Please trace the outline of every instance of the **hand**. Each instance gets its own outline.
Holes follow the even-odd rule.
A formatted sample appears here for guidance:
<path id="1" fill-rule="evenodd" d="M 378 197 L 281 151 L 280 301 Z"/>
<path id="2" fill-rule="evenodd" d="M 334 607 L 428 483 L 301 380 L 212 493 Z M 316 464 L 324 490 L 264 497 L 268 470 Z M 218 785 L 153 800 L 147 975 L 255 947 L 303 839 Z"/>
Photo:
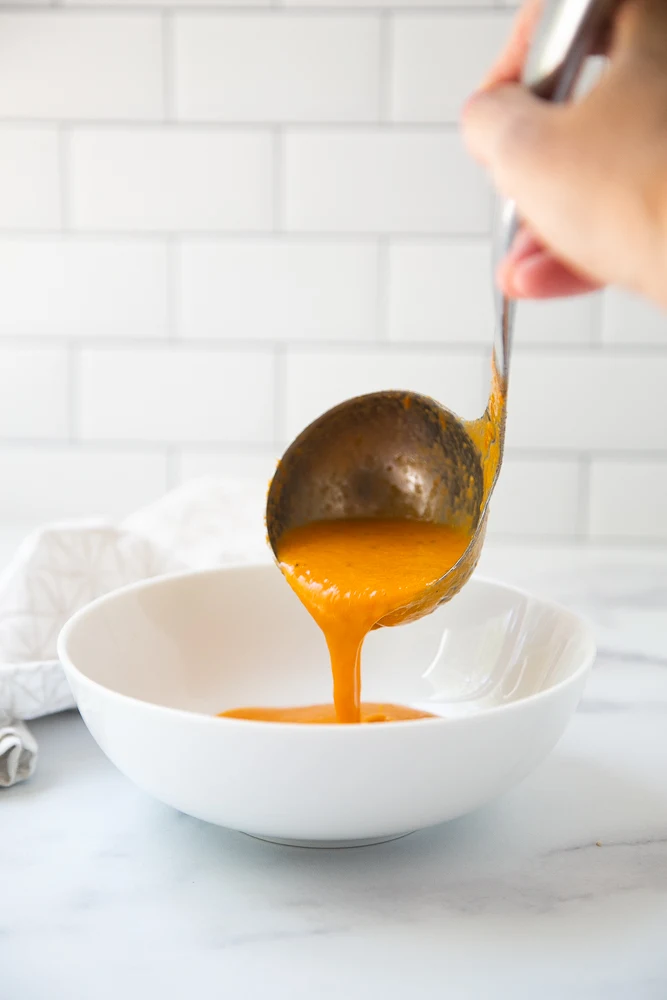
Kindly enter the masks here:
<path id="1" fill-rule="evenodd" d="M 630 0 L 620 9 L 605 47 L 611 62 L 596 87 L 582 100 L 565 105 L 554 105 L 537 99 L 518 84 L 543 0 L 530 0 L 519 14 L 509 43 L 476 95 L 467 103 L 463 118 L 464 137 L 472 154 L 486 166 L 501 193 L 516 200 L 524 225 L 508 257 L 500 265 L 497 280 L 504 293 L 513 298 L 545 298 L 582 293 L 609 283 L 622 285 L 667 306 L 667 3 L 663 0 Z"/>

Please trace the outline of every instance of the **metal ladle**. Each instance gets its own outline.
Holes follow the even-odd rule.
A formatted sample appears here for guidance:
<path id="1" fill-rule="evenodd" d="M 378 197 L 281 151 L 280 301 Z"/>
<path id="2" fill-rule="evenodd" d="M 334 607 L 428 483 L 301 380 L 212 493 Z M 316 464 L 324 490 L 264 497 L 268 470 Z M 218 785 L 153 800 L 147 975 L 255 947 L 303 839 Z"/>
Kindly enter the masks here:
<path id="1" fill-rule="evenodd" d="M 282 536 L 289 529 L 316 521 L 340 519 L 383 518 L 420 520 L 464 528 L 470 532 L 470 542 L 463 556 L 411 604 L 381 621 L 382 625 L 398 624 L 419 618 L 456 594 L 470 577 L 480 557 L 488 519 L 489 503 L 500 470 L 505 436 L 505 409 L 512 339 L 514 305 L 496 289 L 494 281 L 496 324 L 493 352 L 493 382 L 487 411 L 480 419 L 466 422 L 432 399 L 412 392 L 385 391 L 350 399 L 317 418 L 296 438 L 281 460 L 268 492 L 266 519 L 269 540 L 276 558 Z M 562 102 L 571 95 L 587 55 L 592 52 L 613 6 L 612 0 L 556 0 L 547 3 L 525 68 L 523 82 L 541 98 Z M 500 214 L 495 250 L 496 260 L 508 253 L 518 228 L 515 205 L 506 202 Z"/>

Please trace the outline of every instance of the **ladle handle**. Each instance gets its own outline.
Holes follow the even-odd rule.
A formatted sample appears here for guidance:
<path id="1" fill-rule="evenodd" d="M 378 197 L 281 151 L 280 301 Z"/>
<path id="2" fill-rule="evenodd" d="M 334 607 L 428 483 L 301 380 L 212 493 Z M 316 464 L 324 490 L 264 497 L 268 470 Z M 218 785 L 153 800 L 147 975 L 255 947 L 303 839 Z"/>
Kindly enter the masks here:
<path id="1" fill-rule="evenodd" d="M 525 65 L 522 78 L 525 86 L 542 99 L 560 103 L 571 97 L 587 57 L 594 52 L 615 10 L 624 0 L 546 0 L 544 12 L 537 28 Z M 493 283 L 495 300 L 496 324 L 494 343 L 494 359 L 496 371 L 505 389 L 508 381 L 515 304 L 498 291 L 494 277 Z M 500 205 L 499 215 L 494 230 L 493 264 L 495 269 L 511 248 L 519 226 L 519 220 L 515 202 L 506 201 Z"/>

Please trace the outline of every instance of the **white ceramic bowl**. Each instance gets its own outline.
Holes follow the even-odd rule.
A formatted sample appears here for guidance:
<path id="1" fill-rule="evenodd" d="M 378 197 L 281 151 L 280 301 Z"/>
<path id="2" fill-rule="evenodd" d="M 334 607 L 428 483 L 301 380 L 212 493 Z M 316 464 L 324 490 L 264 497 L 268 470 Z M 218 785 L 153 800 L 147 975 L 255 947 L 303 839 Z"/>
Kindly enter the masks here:
<path id="1" fill-rule="evenodd" d="M 367 726 L 315 726 L 218 719 L 214 714 L 234 706 L 302 704 L 331 701 L 331 680 L 324 638 L 274 566 L 216 570 L 165 577 L 134 585 L 99 599 L 75 615 L 60 635 L 59 654 L 85 722 L 103 751 L 129 779 L 162 801 L 195 817 L 275 841 L 327 845 L 385 840 L 462 815 L 487 802 L 529 774 L 557 743 L 579 700 L 596 650 L 588 627 L 568 611 L 498 583 L 473 579 L 455 600 L 416 624 L 376 631 L 367 638 L 363 662 L 364 699 L 404 703 L 430 710 L 443 718 Z"/>

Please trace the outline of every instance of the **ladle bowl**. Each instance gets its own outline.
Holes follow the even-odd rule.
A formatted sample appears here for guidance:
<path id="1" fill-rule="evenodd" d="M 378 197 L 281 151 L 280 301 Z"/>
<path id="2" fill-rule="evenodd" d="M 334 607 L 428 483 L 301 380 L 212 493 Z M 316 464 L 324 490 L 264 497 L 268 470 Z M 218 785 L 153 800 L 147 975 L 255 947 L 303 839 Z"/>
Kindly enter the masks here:
<path id="1" fill-rule="evenodd" d="M 273 479 L 267 499 L 267 525 L 269 541 L 277 557 L 282 535 L 292 528 L 316 521 L 374 518 L 408 519 L 448 525 L 470 531 L 470 543 L 462 557 L 414 602 L 382 621 L 383 626 L 416 619 L 456 593 L 470 577 L 480 557 L 486 525 L 488 505 L 485 501 L 484 456 L 475 443 L 480 421 L 468 424 L 431 398 L 411 392 L 387 391 L 353 398 L 331 409 L 308 426 L 287 449 Z"/>

